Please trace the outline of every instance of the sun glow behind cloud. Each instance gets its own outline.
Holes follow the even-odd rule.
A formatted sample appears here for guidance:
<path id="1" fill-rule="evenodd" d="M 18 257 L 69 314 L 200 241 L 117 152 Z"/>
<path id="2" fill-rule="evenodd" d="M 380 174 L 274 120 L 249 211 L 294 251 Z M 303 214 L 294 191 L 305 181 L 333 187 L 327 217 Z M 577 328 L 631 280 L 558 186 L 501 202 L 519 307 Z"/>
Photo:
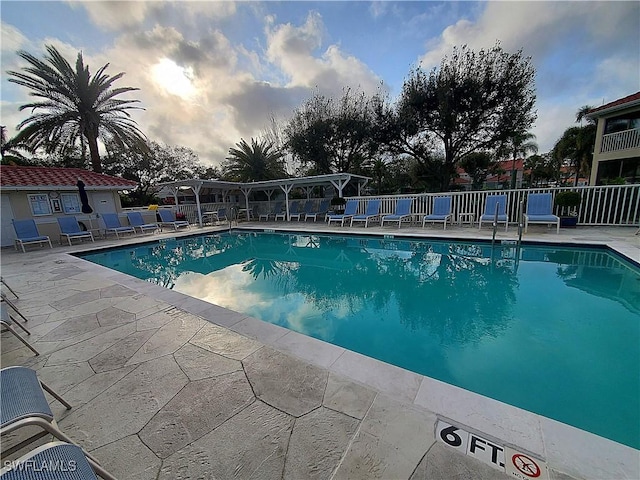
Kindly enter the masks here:
<path id="1" fill-rule="evenodd" d="M 189 67 L 185 68 L 180 66 L 173 61 L 167 58 L 163 58 L 156 64 L 152 68 L 152 74 L 154 82 L 168 94 L 175 95 L 187 100 L 191 99 L 196 95 L 197 91 L 193 83 L 193 70 Z"/>

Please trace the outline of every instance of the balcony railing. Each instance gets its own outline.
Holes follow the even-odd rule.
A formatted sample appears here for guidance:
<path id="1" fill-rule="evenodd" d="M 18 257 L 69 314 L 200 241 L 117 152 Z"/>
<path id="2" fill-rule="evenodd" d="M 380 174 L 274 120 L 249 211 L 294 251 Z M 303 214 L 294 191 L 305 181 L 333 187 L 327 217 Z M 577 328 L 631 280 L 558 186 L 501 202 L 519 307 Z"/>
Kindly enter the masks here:
<path id="1" fill-rule="evenodd" d="M 603 136 L 600 153 L 604 153 L 624 150 L 636 148 L 640 148 L 640 129 L 632 129 L 604 135 Z"/>

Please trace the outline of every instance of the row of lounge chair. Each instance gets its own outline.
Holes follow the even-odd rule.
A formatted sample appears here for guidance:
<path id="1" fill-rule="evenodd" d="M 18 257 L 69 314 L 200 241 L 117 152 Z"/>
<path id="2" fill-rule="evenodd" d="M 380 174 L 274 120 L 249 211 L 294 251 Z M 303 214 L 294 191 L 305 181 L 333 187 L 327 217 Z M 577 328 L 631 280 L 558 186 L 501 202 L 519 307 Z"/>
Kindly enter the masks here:
<path id="1" fill-rule="evenodd" d="M 166 226 L 176 229 L 183 228 L 190 228 L 189 222 L 176 219 L 172 211 L 167 209 L 160 209 L 158 213 L 161 221 L 151 223 L 145 222 L 140 212 L 127 212 L 128 225 L 122 225 L 117 213 L 102 213 L 101 217 L 104 223 L 104 234 L 106 238 L 111 233 L 119 238 L 121 234 L 137 234 L 152 233 Z M 39 234 L 36 223 L 33 219 L 14 220 L 12 222 L 16 233 L 15 248 L 21 247 L 25 253 L 25 245 L 33 244 L 48 245 L 52 248 L 50 237 Z M 75 239 L 96 241 L 92 231 L 83 229 L 75 216 L 56 217 L 60 230 L 60 244 L 65 238 L 70 247 Z"/>
<path id="2" fill-rule="evenodd" d="M 68 411 L 73 406 L 39 379 L 35 370 L 22 366 L 13 366 L 0 369 L 0 396 L 2 403 L 0 410 L 0 455 L 4 460 L 42 438 L 51 434 L 56 440 L 39 446 L 15 460 L 4 461 L 0 474 L 2 480 L 32 479 L 47 480 L 97 480 L 98 476 L 106 480 L 115 480 L 115 477 L 105 470 L 94 457 L 77 444 L 58 427 L 52 410 L 46 397 L 45 392 L 64 406 Z M 29 331 L 8 312 L 8 306 L 27 323 L 28 319 L 20 312 L 15 304 L 2 291 L 1 320 L 3 331 L 9 331 L 38 356 L 38 351 L 12 329 L 12 325 L 18 325 L 26 334 L 30 335 Z M 31 436 L 16 443 L 6 441 L 4 436 L 13 435 L 20 431 Z M 0 282 L 18 299 L 17 295 L 0 276 Z"/>
<path id="3" fill-rule="evenodd" d="M 415 215 L 411 213 L 413 198 L 398 199 L 394 213 L 380 215 L 381 200 L 373 199 L 368 201 L 363 214 L 357 214 L 359 201 L 354 199 L 346 202 L 344 213 L 338 214 L 329 212 L 329 200 L 323 200 L 317 212 L 311 212 L 313 205 L 312 201 L 307 201 L 303 211 L 299 212 L 299 204 L 296 200 L 290 205 L 289 220 L 306 220 L 310 218 L 316 221 L 319 215 L 324 216 L 329 225 L 334 222 L 344 226 L 347 221 L 351 227 L 356 223 L 363 223 L 366 229 L 371 222 L 380 222 L 381 227 L 386 223 L 398 223 L 399 229 L 403 221 L 411 221 Z M 560 218 L 552 213 L 553 203 L 551 193 L 528 194 L 526 212 L 524 216 L 526 233 L 529 223 L 550 224 L 555 224 L 558 234 L 560 226 Z M 507 232 L 509 221 L 506 209 L 507 195 L 489 195 L 486 199 L 484 212 L 478 220 L 478 229 L 482 228 L 483 223 L 491 223 L 504 224 Z M 421 217 L 423 229 L 427 222 L 434 223 L 443 223 L 444 230 L 453 221 L 452 196 L 439 196 L 434 198 L 432 213 Z M 274 220 L 286 220 L 286 213 L 282 211 L 282 203 L 277 203 L 274 212 L 260 215 L 259 220 L 268 220 L 273 216 Z"/>

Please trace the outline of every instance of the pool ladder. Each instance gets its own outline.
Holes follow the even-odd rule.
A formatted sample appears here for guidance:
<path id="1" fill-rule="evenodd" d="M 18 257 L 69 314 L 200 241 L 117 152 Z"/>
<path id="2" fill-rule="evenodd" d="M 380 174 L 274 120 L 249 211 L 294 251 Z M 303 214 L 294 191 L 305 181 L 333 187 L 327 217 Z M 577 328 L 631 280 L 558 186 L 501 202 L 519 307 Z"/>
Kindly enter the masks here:
<path id="1" fill-rule="evenodd" d="M 516 241 L 516 247 L 519 251 L 521 245 L 523 229 L 523 216 L 524 200 L 522 200 L 519 205 L 517 218 L 518 222 L 518 237 Z M 499 206 L 497 203 L 496 205 L 492 227 L 493 227 L 492 234 L 492 247 L 494 246 L 498 225 L 498 212 Z"/>

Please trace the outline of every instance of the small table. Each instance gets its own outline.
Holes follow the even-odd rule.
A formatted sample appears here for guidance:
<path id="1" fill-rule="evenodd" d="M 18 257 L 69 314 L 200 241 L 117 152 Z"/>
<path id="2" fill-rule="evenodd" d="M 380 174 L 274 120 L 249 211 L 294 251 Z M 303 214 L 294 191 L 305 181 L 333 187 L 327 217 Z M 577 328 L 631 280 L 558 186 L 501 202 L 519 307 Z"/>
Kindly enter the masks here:
<path id="1" fill-rule="evenodd" d="M 470 212 L 464 212 L 458 214 L 458 219 L 457 217 L 458 225 L 461 226 L 465 224 L 466 223 L 470 224 L 468 225 L 472 227 L 475 220 L 475 214 Z"/>

